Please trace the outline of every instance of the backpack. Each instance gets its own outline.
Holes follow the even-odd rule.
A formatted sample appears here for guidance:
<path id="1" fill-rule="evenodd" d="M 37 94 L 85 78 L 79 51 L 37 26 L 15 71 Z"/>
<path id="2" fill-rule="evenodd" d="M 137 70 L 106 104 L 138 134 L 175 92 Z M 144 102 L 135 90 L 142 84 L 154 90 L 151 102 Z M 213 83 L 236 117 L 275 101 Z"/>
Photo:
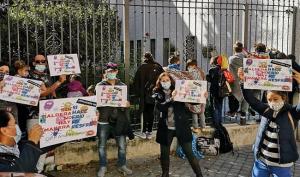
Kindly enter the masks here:
<path id="1" fill-rule="evenodd" d="M 219 139 L 213 138 L 209 138 L 201 136 L 197 138 L 197 149 L 202 152 L 205 154 L 203 155 L 211 155 L 215 156 L 219 154 L 220 143 Z"/>
<path id="2" fill-rule="evenodd" d="M 230 84 L 234 83 L 235 79 L 232 73 L 226 69 L 226 70 L 223 71 L 223 74 L 227 82 Z"/>
<path id="3" fill-rule="evenodd" d="M 230 137 L 225 127 L 221 124 L 220 124 L 215 127 L 215 131 L 213 135 L 213 136 L 215 139 L 219 139 L 220 143 L 219 152 L 222 153 L 226 153 L 232 151 L 233 153 L 233 144 L 230 139 Z"/>
<path id="4" fill-rule="evenodd" d="M 193 154 L 196 158 L 197 159 L 199 160 L 204 158 L 204 156 L 202 152 L 200 151 L 199 151 L 197 143 L 197 139 L 195 135 L 193 133 L 192 146 L 192 150 Z M 176 150 L 176 152 L 177 156 L 181 158 L 182 159 L 186 159 L 186 156 L 184 152 L 183 153 L 183 148 L 180 146 L 178 146 Z"/>
<path id="5" fill-rule="evenodd" d="M 221 99 L 222 98 L 226 97 L 230 95 L 232 91 L 230 86 L 224 74 L 224 71 L 223 73 L 221 70 L 219 79 L 218 84 L 219 88 L 218 91 L 218 95 Z"/>

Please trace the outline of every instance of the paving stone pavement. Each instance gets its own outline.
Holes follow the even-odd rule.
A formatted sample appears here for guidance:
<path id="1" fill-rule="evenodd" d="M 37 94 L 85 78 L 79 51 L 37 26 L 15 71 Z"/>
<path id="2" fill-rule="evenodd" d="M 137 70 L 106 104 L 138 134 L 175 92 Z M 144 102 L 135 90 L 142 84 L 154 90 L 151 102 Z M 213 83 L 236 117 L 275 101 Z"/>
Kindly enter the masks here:
<path id="1" fill-rule="evenodd" d="M 253 155 L 250 146 L 238 149 L 235 149 L 234 154 L 230 153 L 224 154 L 217 156 L 206 157 L 205 159 L 200 160 L 200 163 L 204 177 L 247 177 L 251 176 L 251 171 L 253 163 Z M 161 175 L 161 170 L 158 157 L 148 157 L 136 159 L 129 159 L 127 163 L 129 168 L 133 169 L 133 174 L 128 177 L 157 177 Z M 54 171 L 49 174 L 59 177 L 95 177 L 98 169 L 98 162 L 93 162 L 85 166 L 70 166 L 65 168 L 61 171 Z M 173 155 L 171 156 L 170 171 L 170 177 L 196 177 L 192 170 L 187 160 L 183 160 Z M 105 177 L 123 177 L 123 175 L 118 172 L 115 165 L 116 161 L 109 161 L 108 167 L 108 171 Z M 300 176 L 300 159 L 295 165 L 295 172 L 294 177 Z"/>

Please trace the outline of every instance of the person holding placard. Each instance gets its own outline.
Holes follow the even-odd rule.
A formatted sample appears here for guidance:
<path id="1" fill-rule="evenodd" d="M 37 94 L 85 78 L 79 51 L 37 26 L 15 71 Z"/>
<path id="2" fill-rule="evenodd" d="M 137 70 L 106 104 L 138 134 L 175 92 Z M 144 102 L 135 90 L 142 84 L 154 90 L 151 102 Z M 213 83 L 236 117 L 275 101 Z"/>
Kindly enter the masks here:
<path id="1" fill-rule="evenodd" d="M 160 159 L 162 171 L 162 177 L 169 177 L 169 173 L 170 159 L 169 157 L 170 153 L 170 147 L 172 143 L 173 137 L 177 137 L 179 145 L 182 147 L 185 154 L 194 172 L 196 173 L 197 177 L 202 177 L 201 169 L 198 161 L 193 154 L 192 147 L 192 133 L 190 128 L 189 121 L 192 117 L 191 113 L 188 109 L 183 102 L 177 102 L 173 100 L 176 95 L 175 86 L 175 81 L 168 72 L 163 72 L 159 77 L 156 83 L 154 90 L 153 98 L 155 98 L 155 109 L 160 112 L 155 111 L 159 117 L 158 129 L 157 131 L 156 140 L 160 145 Z"/>
<path id="2" fill-rule="evenodd" d="M 0 101 L 0 110 L 5 110 L 12 113 L 14 116 L 17 122 L 18 122 L 18 111 L 17 104 L 12 102 L 1 100 Z M 5 75 L 9 75 L 10 69 L 9 70 L 9 66 L 8 64 L 4 62 L 0 62 L 0 88 L 2 89 L 4 87 L 4 83 L 3 79 Z"/>
<path id="3" fill-rule="evenodd" d="M 205 104 L 199 104 L 195 105 L 189 104 L 189 109 L 193 114 L 193 130 L 196 134 L 197 133 L 201 131 L 201 129 L 205 128 L 206 125 L 205 120 Z M 207 79 L 203 70 L 197 66 L 197 60 L 188 60 L 187 63 L 187 69 L 191 74 L 192 75 L 194 80 L 200 80 L 202 81 Z M 198 120 L 200 117 L 200 124 L 199 126 Z"/>
<path id="4" fill-rule="evenodd" d="M 104 177 L 107 170 L 106 145 L 110 134 L 114 135 L 118 148 L 118 170 L 124 174 L 128 175 L 132 174 L 132 170 L 129 169 L 126 165 L 126 136 L 128 133 L 130 125 L 128 115 L 128 108 L 130 105 L 127 100 L 126 107 L 117 107 L 105 106 L 97 105 L 101 107 L 98 108 L 100 116 L 98 127 L 99 145 L 99 158 L 100 168 L 97 174 L 98 177 Z M 120 81 L 117 77 L 118 71 L 118 65 L 110 62 L 106 66 L 105 74 L 107 78 L 97 84 L 96 88 L 99 86 L 124 86 L 125 84 Z M 97 90 L 97 95 L 102 93 Z"/>
<path id="5" fill-rule="evenodd" d="M 295 107 L 287 103 L 287 92 L 270 90 L 266 92 L 267 104 L 257 99 L 253 94 L 252 90 L 244 89 L 243 81 L 245 80 L 243 68 L 239 68 L 238 73 L 241 83 L 241 87 L 245 99 L 254 110 L 267 119 L 267 121 L 261 122 L 253 149 L 254 150 L 255 160 L 252 172 L 252 177 L 265 177 L 274 176 L 291 177 L 291 166 L 297 161 L 299 157 L 294 131 L 300 118 L 300 102 Z M 293 78 L 300 84 L 300 73 L 294 70 Z"/>

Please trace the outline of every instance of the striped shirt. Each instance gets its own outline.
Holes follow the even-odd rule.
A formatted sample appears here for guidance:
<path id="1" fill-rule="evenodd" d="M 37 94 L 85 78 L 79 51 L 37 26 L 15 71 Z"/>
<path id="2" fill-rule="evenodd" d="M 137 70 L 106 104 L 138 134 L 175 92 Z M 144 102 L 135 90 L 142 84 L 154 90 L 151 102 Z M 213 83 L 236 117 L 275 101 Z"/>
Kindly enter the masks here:
<path id="1" fill-rule="evenodd" d="M 270 166 L 285 167 L 289 167 L 293 165 L 293 163 L 281 164 L 279 164 L 279 150 L 277 140 L 278 142 L 278 131 L 277 133 L 278 128 L 277 124 L 275 122 L 271 121 L 270 121 L 265 132 L 265 138 L 264 138 L 262 146 L 260 150 L 261 154 L 260 160 L 265 163 L 265 164 Z"/>

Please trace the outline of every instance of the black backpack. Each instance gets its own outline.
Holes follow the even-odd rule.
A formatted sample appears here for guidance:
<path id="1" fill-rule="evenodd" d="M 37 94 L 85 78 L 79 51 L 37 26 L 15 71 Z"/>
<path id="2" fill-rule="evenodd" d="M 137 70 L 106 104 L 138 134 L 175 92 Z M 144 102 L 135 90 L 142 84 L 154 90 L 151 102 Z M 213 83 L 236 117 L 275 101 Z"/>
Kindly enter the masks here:
<path id="1" fill-rule="evenodd" d="M 233 153 L 233 144 L 230 139 L 229 135 L 225 127 L 221 124 L 220 124 L 216 126 L 215 127 L 215 131 L 213 137 L 220 140 L 220 144 L 219 151 L 221 153 L 226 153 L 232 151 Z"/>

